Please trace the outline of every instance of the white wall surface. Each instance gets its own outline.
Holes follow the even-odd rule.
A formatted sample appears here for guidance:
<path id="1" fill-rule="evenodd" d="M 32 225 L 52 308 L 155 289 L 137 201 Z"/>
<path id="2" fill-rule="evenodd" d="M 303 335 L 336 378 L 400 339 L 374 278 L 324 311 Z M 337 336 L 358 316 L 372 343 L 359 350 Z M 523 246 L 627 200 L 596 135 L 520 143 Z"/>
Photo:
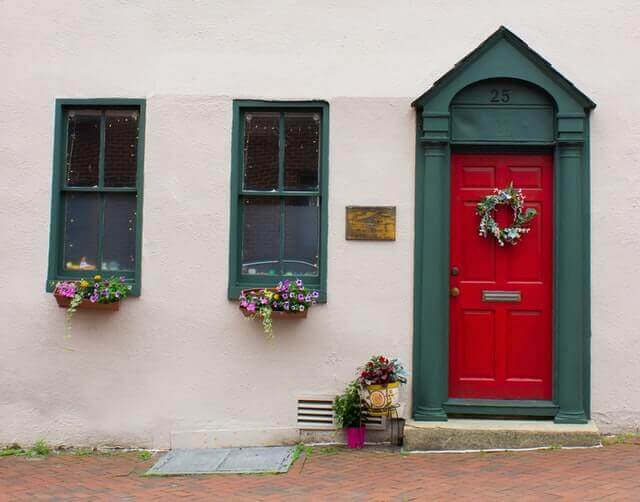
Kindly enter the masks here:
<path id="1" fill-rule="evenodd" d="M 0 285 L 0 444 L 16 440 L 26 444 L 41 438 L 64 444 L 110 444 L 170 447 L 173 436 L 208 444 L 290 438 L 295 424 L 295 399 L 298 394 L 337 392 L 371 353 L 385 352 L 411 363 L 414 164 L 414 116 L 409 102 L 502 24 L 512 29 L 599 105 L 592 116 L 592 413 L 602 430 L 628 430 L 640 427 L 638 305 L 640 226 L 633 217 L 640 205 L 640 125 L 638 121 L 640 70 L 632 59 L 640 44 L 640 3 L 633 1 L 421 1 L 391 2 L 241 1 L 197 2 L 148 0 L 88 2 L 65 0 L 51 2 L 0 0 Z M 324 99 L 330 103 L 329 303 L 313 309 L 306 321 L 277 323 L 275 343 L 265 342 L 258 323 L 245 322 L 226 296 L 228 257 L 231 108 L 233 98 Z M 142 297 L 127 300 L 116 314 L 78 312 L 71 340 L 64 339 L 64 313 L 44 291 L 48 250 L 54 101 L 56 97 L 143 97 L 147 100 Z M 396 243 L 344 241 L 344 206 L 354 204 L 397 205 L 398 231 Z"/>

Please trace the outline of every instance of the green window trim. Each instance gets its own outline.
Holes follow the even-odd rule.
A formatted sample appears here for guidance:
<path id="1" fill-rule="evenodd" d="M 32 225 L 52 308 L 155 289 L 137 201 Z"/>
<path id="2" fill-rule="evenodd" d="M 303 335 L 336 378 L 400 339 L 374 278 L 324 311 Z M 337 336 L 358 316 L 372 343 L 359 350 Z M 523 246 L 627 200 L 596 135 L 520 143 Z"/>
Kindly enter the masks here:
<path id="1" fill-rule="evenodd" d="M 320 302 L 326 302 L 327 266 L 328 190 L 329 117 L 329 104 L 323 101 L 290 101 L 286 102 L 251 100 L 234 100 L 233 105 L 231 173 L 229 269 L 228 300 L 237 300 L 242 289 L 274 286 L 280 280 L 294 277 L 278 275 L 250 276 L 242 275 L 240 270 L 242 246 L 242 212 L 240 206 L 241 196 L 278 197 L 282 200 L 286 197 L 318 197 L 320 207 L 318 273 L 317 277 L 303 277 L 305 285 L 320 292 Z M 243 145 L 244 133 L 243 120 L 244 114 L 252 111 L 274 112 L 299 111 L 313 111 L 321 114 L 318 190 L 312 191 L 284 191 L 282 184 L 283 170 L 283 151 L 280 149 L 278 190 L 273 192 L 243 189 Z M 280 143 L 282 146 L 282 131 L 280 131 Z"/>
<path id="2" fill-rule="evenodd" d="M 131 294 L 138 297 L 141 292 L 141 264 L 144 149 L 145 141 L 146 101 L 142 99 L 116 98 L 97 98 L 93 99 L 56 99 L 55 105 L 51 215 L 48 269 L 45 291 L 52 292 L 54 282 L 60 280 L 71 280 L 96 274 L 125 276 L 125 282 L 132 286 Z M 71 271 L 64 269 L 63 264 L 64 198 L 63 193 L 136 193 L 135 263 L 132 271 L 85 270 Z M 136 109 L 139 115 L 136 167 L 136 187 L 104 187 L 104 158 L 105 154 L 104 129 L 104 118 L 101 118 L 100 163 L 99 174 L 100 179 L 98 187 L 66 186 L 65 179 L 65 164 L 67 144 L 67 131 L 66 116 L 71 109 L 93 109 L 102 110 L 123 108 Z M 102 198 L 99 207 L 100 222 L 103 223 L 104 215 L 104 203 Z M 100 224 L 98 242 L 101 243 L 105 225 Z M 100 244 L 99 253 L 103 253 Z"/>

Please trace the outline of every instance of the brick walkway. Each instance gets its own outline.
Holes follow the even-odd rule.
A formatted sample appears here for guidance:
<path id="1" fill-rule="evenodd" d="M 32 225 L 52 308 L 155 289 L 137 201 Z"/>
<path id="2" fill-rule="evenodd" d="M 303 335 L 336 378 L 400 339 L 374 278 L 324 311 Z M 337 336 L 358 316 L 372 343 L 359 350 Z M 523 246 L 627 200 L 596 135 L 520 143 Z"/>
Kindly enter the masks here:
<path id="1" fill-rule="evenodd" d="M 316 449 L 308 458 L 301 457 L 286 475 L 224 475 L 169 477 L 141 477 L 142 473 L 156 461 L 158 456 L 144 462 L 135 454 L 77 456 L 72 454 L 61 454 L 42 459 L 28 459 L 24 457 L 0 457 L 0 500 L 317 500 L 401 500 L 447 499 L 492 500 L 499 499 L 524 501 L 558 498 L 577 500 L 640 500 L 640 443 L 626 443 L 595 449 L 491 453 L 444 454 L 401 454 L 392 451 L 369 448 L 361 451 L 351 451 L 341 448 Z"/>

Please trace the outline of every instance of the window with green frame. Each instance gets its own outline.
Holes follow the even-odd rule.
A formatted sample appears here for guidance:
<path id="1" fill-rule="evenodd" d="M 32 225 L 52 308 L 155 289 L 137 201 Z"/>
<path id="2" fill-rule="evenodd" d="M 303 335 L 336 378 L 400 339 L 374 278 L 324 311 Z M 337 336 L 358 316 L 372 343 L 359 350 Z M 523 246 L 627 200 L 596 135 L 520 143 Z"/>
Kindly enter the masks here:
<path id="1" fill-rule="evenodd" d="M 87 100 L 57 100 L 56 104 L 50 245 L 47 289 L 52 290 L 52 280 L 72 279 L 99 274 L 106 277 L 123 275 L 127 283 L 132 284 L 132 294 L 140 294 L 143 162 L 145 106 L 144 100 L 128 99 L 111 100 L 105 99 Z"/>
<path id="2" fill-rule="evenodd" d="M 301 278 L 307 286 L 320 290 L 322 300 L 326 300 L 327 225 L 328 104 L 324 102 L 284 102 L 234 101 L 232 151 L 231 218 L 229 285 L 229 299 L 237 299 L 241 290 L 251 287 L 272 286 L 284 278 Z"/>

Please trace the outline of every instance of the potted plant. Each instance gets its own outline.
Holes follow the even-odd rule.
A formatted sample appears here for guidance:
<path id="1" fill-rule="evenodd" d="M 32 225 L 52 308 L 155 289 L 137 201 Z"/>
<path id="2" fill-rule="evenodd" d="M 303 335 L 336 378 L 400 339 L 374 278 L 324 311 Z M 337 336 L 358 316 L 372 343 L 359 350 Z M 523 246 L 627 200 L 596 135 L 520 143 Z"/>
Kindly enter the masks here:
<path id="1" fill-rule="evenodd" d="M 70 322 L 77 309 L 112 310 L 118 310 L 121 300 L 130 294 L 131 285 L 126 285 L 124 277 L 113 277 L 104 280 L 99 274 L 94 277 L 78 280 L 59 281 L 55 283 L 53 293 L 59 307 L 67 309 L 66 314 L 67 331 L 71 329 Z"/>
<path id="2" fill-rule="evenodd" d="M 345 430 L 348 448 L 361 448 L 364 446 L 365 434 L 365 426 L 363 422 L 363 413 L 364 409 L 360 394 L 359 385 L 357 381 L 352 381 L 345 389 L 343 393 L 337 396 L 334 401 L 334 410 L 337 427 Z"/>
<path id="3" fill-rule="evenodd" d="M 357 381 L 363 391 L 364 399 L 370 415 L 377 416 L 387 413 L 390 409 L 399 407 L 399 386 L 407 382 L 406 375 L 406 371 L 401 362 L 397 358 L 391 359 L 380 355 L 378 356 L 372 356 L 363 367 L 359 368 L 360 374 Z"/>
<path id="4" fill-rule="evenodd" d="M 272 320 L 273 316 L 285 319 L 305 318 L 310 307 L 318 302 L 319 292 L 305 288 L 302 280 L 298 279 L 294 281 L 287 280 L 280 282 L 275 288 L 247 289 L 241 292 L 239 307 L 244 316 L 252 319 L 261 318 L 263 329 L 268 338 L 272 338 Z"/>

